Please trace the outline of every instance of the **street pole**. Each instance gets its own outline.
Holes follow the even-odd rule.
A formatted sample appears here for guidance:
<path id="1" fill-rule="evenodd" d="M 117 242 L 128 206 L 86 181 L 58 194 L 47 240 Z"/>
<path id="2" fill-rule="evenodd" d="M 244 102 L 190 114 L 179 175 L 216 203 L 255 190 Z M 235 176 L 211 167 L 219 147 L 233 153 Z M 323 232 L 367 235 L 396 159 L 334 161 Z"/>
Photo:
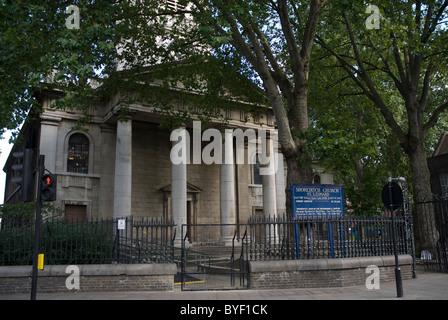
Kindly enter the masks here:
<path id="1" fill-rule="evenodd" d="M 388 185 L 391 206 L 390 208 L 391 212 L 392 226 L 392 233 L 394 250 L 395 262 L 395 275 L 396 283 L 397 297 L 403 297 L 403 290 L 402 281 L 401 270 L 399 266 L 398 253 L 397 241 L 396 236 L 396 229 L 394 216 L 395 210 L 393 198 L 392 187 L 392 178 L 389 178 L 389 187 Z"/>
<path id="2" fill-rule="evenodd" d="M 35 235 L 33 257 L 32 277 L 31 290 L 31 300 L 36 300 L 37 287 L 38 271 L 38 256 L 40 248 L 41 228 L 41 213 L 42 207 L 41 188 L 42 190 L 41 183 L 42 178 L 45 168 L 45 156 L 40 154 L 38 164 L 37 186 L 36 205 L 36 214 Z"/>

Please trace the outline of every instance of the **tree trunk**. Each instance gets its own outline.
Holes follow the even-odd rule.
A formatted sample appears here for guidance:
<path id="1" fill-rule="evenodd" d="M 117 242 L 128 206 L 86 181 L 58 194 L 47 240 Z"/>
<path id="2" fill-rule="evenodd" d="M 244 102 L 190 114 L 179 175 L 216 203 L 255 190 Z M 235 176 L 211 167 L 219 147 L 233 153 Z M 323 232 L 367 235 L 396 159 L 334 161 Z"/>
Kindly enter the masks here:
<path id="1" fill-rule="evenodd" d="M 432 195 L 430 183 L 430 173 L 427 164 L 425 149 L 423 143 L 415 145 L 412 151 L 408 153 L 412 174 L 412 181 L 415 205 L 413 214 L 414 218 L 417 253 L 422 250 L 429 250 L 434 256 L 438 238 L 438 233 L 435 222 L 435 215 L 434 206 L 430 205 L 419 205 L 418 203 L 432 200 Z"/>
<path id="2" fill-rule="evenodd" d="M 301 150 L 296 155 L 292 154 L 284 154 L 287 165 L 287 169 L 286 202 L 286 210 L 288 217 L 292 217 L 292 205 L 291 198 L 290 187 L 292 183 L 311 183 L 313 175 L 311 165 L 303 165 L 302 161 L 309 161 L 305 160 L 307 155 Z"/>
<path id="3" fill-rule="evenodd" d="M 413 150 L 408 153 L 412 174 L 412 181 L 414 197 L 415 202 L 432 201 L 432 193 L 430 183 L 430 173 L 427 164 L 426 152 L 423 143 L 419 143 Z"/>

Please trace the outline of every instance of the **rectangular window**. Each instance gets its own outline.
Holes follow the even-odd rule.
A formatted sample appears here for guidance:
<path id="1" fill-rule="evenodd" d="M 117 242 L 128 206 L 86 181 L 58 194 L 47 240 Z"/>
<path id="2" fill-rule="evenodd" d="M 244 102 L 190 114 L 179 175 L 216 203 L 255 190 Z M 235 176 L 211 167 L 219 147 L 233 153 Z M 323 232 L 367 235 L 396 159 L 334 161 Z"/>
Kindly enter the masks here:
<path id="1" fill-rule="evenodd" d="M 168 8 L 169 8 L 176 11 L 179 10 L 184 10 L 185 8 L 185 6 L 178 3 L 178 0 L 167 0 L 167 4 Z"/>
<path id="2" fill-rule="evenodd" d="M 81 173 L 88 174 L 89 150 L 89 139 L 83 134 L 79 133 L 75 133 L 69 138 L 67 154 L 67 172 Z"/>
<path id="3" fill-rule="evenodd" d="M 260 154 L 256 154 L 255 162 L 253 165 L 253 184 L 262 184 L 262 177 L 260 174 L 260 165 L 261 167 L 260 160 Z"/>
<path id="4" fill-rule="evenodd" d="M 439 174 L 439 179 L 441 190 L 441 195 L 443 199 L 448 199 L 448 173 L 441 173 L 443 174 Z"/>

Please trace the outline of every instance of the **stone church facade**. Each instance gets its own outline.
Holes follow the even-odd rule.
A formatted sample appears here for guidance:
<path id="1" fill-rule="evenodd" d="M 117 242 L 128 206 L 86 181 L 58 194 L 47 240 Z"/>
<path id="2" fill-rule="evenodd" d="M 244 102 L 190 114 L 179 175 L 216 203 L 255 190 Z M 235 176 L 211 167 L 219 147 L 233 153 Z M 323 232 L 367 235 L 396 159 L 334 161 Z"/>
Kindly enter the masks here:
<path id="1" fill-rule="evenodd" d="M 84 125 L 84 130 L 75 130 L 76 123 L 82 115 L 80 111 L 53 109 L 50 104 L 62 94 L 56 91 L 43 91 L 37 96 L 43 111 L 32 121 L 26 122 L 22 129 L 23 139 L 21 144 L 15 145 L 4 168 L 7 175 L 5 190 L 5 203 L 16 203 L 20 201 L 16 185 L 11 181 L 12 175 L 13 153 L 28 148 L 34 150 L 36 155 L 45 155 L 45 166 L 47 170 L 57 175 L 57 197 L 54 205 L 63 210 L 65 219 L 76 219 L 87 220 L 99 218 L 137 217 L 153 217 L 171 219 L 177 224 L 193 224 L 246 223 L 250 216 L 272 216 L 283 215 L 286 211 L 286 169 L 281 153 L 275 159 L 277 170 L 273 175 L 260 175 L 260 166 L 256 161 L 258 152 L 248 146 L 255 141 L 246 141 L 246 161 L 242 164 L 173 164 L 169 156 L 174 142 L 170 138 L 171 132 L 161 127 L 163 116 L 157 112 L 157 106 L 141 103 L 122 106 L 119 94 L 110 100 L 95 104 L 89 111 L 90 122 Z M 263 105 L 254 105 L 238 100 L 232 100 L 233 107 L 220 111 L 228 121 L 224 124 L 218 118 L 209 122 L 209 127 L 217 129 L 225 136 L 225 128 L 248 130 L 275 130 L 273 110 Z M 173 88 L 171 96 L 174 111 L 183 112 L 196 106 L 186 106 L 178 91 Z M 333 176 L 324 172 L 322 168 L 315 166 L 315 183 L 333 184 Z M 193 243 L 200 240 L 200 235 L 192 233 L 189 240 Z M 228 243 L 230 235 L 220 234 L 220 241 Z M 166 5 L 173 7 L 180 5 L 174 1 L 167 1 Z M 183 125 L 191 134 L 192 122 Z M 230 147 L 231 157 L 235 157 L 235 144 Z M 126 108 L 127 116 L 122 118 L 122 108 Z M 245 113 L 248 108 L 257 112 Z"/>
<path id="2" fill-rule="evenodd" d="M 152 217 L 172 219 L 178 224 L 246 223 L 250 215 L 265 216 L 282 215 L 285 211 L 286 170 L 281 153 L 275 158 L 278 169 L 274 175 L 259 175 L 260 165 L 247 159 L 256 159 L 257 155 L 248 145 L 255 142 L 246 140 L 246 161 L 242 164 L 173 164 L 169 156 L 175 142 L 170 139 L 171 131 L 160 127 L 163 116 L 156 112 L 153 106 L 138 104 L 127 106 L 128 116 L 124 119 L 119 117 L 121 106 L 117 99 L 92 107 L 90 111 L 91 121 L 85 125 L 85 130 L 73 130 L 81 115 L 79 111 L 64 111 L 50 107 L 51 101 L 59 97 L 55 92 L 44 92 L 39 98 L 44 111 L 33 121 L 27 122 L 22 129 L 23 139 L 21 145 L 15 145 L 4 168 L 7 175 L 5 190 L 5 203 L 19 202 L 18 194 L 13 192 L 18 188 L 11 182 L 13 153 L 29 147 L 37 154 L 45 155 L 45 166 L 47 170 L 57 175 L 57 198 L 53 205 L 64 210 L 64 218 L 88 220 L 97 218 L 138 217 Z M 219 120 L 211 121 L 210 125 L 224 134 L 226 128 L 275 130 L 272 109 L 261 106 L 254 106 L 263 117 L 255 117 L 242 111 L 235 105 L 235 109 L 223 110 L 228 120 L 225 125 Z M 333 183 L 332 175 L 324 173 L 316 165 L 315 180 L 319 183 Z M 175 103 L 173 107 L 181 111 L 186 108 L 182 103 Z M 191 234 L 190 242 L 199 241 L 199 235 Z M 185 129 L 191 133 L 192 123 L 185 123 Z M 235 153 L 235 144 L 230 151 Z M 264 119 L 265 123 L 260 122 L 260 118 Z"/>

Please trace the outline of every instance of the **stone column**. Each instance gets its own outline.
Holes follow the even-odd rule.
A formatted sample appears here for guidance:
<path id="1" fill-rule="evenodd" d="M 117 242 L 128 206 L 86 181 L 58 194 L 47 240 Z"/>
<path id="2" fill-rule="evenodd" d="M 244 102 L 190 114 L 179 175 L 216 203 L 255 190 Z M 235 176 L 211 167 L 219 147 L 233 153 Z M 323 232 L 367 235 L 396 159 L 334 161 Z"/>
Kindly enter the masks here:
<path id="1" fill-rule="evenodd" d="M 283 217 L 284 214 L 286 214 L 286 185 L 285 180 L 284 159 L 282 153 L 279 152 L 275 154 L 276 165 L 275 180 L 276 193 L 277 217 Z"/>
<path id="2" fill-rule="evenodd" d="M 269 159 L 274 162 L 273 164 L 269 162 L 270 163 L 264 165 L 266 170 L 263 170 L 264 174 L 262 176 L 263 200 L 263 204 L 264 216 L 272 220 L 277 218 L 277 203 L 275 166 L 275 157 L 273 145 L 274 140 L 272 139 L 266 139 L 266 147 L 268 151 Z M 270 226 L 270 228 L 265 228 L 266 236 L 273 243 L 279 243 L 278 227 L 277 229 L 274 224 Z"/>
<path id="3" fill-rule="evenodd" d="M 114 189 L 114 218 L 123 217 L 129 217 L 132 213 L 131 209 L 132 187 L 132 119 L 125 119 L 127 120 L 117 122 L 117 129 L 115 157 Z"/>
<path id="4" fill-rule="evenodd" d="M 222 224 L 236 224 L 235 189 L 233 146 L 233 129 L 228 129 L 224 131 L 223 154 L 223 161 L 220 167 L 220 216 Z M 232 245 L 232 241 L 234 234 L 235 227 L 228 225 L 221 225 L 221 236 L 219 242 L 222 245 Z"/>
<path id="5" fill-rule="evenodd" d="M 101 177 L 99 183 L 99 217 L 104 218 L 112 218 L 114 213 L 114 193 L 115 171 L 114 172 L 115 165 L 115 161 L 101 161 L 101 165 L 100 169 Z M 115 150 L 116 138 L 116 131 L 114 126 L 106 124 L 100 124 L 101 134 L 101 159 L 113 159 L 116 152 Z"/>
<path id="6" fill-rule="evenodd" d="M 263 165 L 261 166 L 266 166 L 268 170 L 263 170 L 264 174 L 262 176 L 263 198 L 263 208 L 265 217 L 269 217 L 274 218 L 277 216 L 276 191 L 275 170 L 275 165 L 270 164 Z M 272 139 L 266 139 L 266 143 L 261 147 L 267 148 L 269 157 L 271 161 L 275 159 L 273 141 Z"/>
<path id="7" fill-rule="evenodd" d="M 41 155 L 45 155 L 45 168 L 51 172 L 55 174 L 56 172 L 57 144 L 58 146 L 58 128 L 61 118 L 52 117 L 48 115 L 44 114 L 42 116 L 40 132 L 40 140 L 39 151 Z M 67 159 L 63 159 L 63 161 L 67 161 Z M 64 154 L 64 152 L 61 153 Z"/>
<path id="8" fill-rule="evenodd" d="M 182 159 L 179 163 L 175 163 L 171 157 L 172 165 L 171 201 L 172 217 L 174 222 L 177 226 L 176 236 L 174 245 L 179 248 L 182 244 L 182 241 L 188 228 L 184 227 L 183 234 L 181 225 L 187 223 L 187 155 L 185 151 L 187 150 L 187 133 L 185 128 L 179 128 L 174 131 L 171 136 L 173 143 L 173 150 L 179 150 L 180 154 L 177 155 Z M 185 246 L 189 245 L 188 239 L 185 240 Z M 174 132 L 175 136 L 173 136 Z"/>

